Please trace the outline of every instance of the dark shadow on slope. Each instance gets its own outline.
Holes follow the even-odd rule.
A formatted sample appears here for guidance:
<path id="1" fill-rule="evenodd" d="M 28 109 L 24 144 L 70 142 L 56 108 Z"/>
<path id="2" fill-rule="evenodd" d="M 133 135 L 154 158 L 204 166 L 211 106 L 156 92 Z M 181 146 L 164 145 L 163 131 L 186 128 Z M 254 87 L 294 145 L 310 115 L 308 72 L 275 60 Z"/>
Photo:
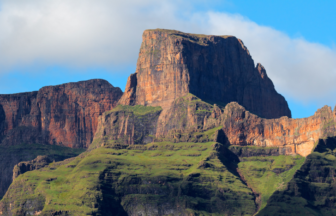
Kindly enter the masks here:
<path id="1" fill-rule="evenodd" d="M 221 129 L 217 131 L 215 135 L 215 141 L 220 143 L 223 144 L 220 148 L 219 151 L 219 160 L 226 166 L 229 171 L 235 175 L 240 178 L 238 171 L 237 173 L 238 164 L 240 161 L 238 156 L 233 152 L 229 149 L 230 145 L 229 141 L 226 135 L 222 129 Z"/>
<path id="2" fill-rule="evenodd" d="M 224 145 L 220 151 L 219 157 L 220 161 L 224 164 L 231 173 L 240 178 L 240 176 L 238 172 L 237 173 L 238 164 L 240 161 L 237 155 L 232 152 L 228 147 L 229 147 L 229 145 Z"/>
<path id="3" fill-rule="evenodd" d="M 325 139 L 319 139 L 318 144 L 315 149 L 314 151 L 317 152 L 321 153 L 329 151 L 329 150 L 334 151 L 332 150 L 336 149 L 336 137 L 328 137 Z"/>
<path id="4" fill-rule="evenodd" d="M 98 212 L 97 216 L 101 215 L 127 216 L 128 215 L 124 209 L 121 205 L 121 201 L 120 196 L 116 195 L 115 190 L 112 186 L 113 185 L 111 173 L 110 174 L 109 169 L 108 169 L 101 173 L 99 177 L 100 183 L 100 188 L 102 193 L 103 199 L 98 201 Z"/>
<path id="5" fill-rule="evenodd" d="M 0 143 L 2 140 L 4 135 L 4 131 L 6 126 L 6 121 L 5 123 L 6 118 L 4 110 L 2 105 L 0 103 Z"/>

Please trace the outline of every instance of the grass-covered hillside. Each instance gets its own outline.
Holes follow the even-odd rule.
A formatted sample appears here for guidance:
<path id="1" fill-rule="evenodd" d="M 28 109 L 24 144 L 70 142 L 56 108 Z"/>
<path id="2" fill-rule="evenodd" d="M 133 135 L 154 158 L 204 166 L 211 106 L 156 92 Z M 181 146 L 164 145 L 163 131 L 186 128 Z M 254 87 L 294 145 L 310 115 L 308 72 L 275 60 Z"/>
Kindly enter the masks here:
<path id="1" fill-rule="evenodd" d="M 229 144 L 221 126 L 215 126 L 205 129 L 171 130 L 165 137 L 155 138 L 155 124 L 161 111 L 159 107 L 127 106 L 119 106 L 111 111 L 105 113 L 99 118 L 100 123 L 92 145 L 87 151 L 76 157 L 60 162 L 54 162 L 45 167 L 19 175 L 14 181 L 0 203 L 0 215 L 144 215 L 254 215 L 267 209 L 267 203 L 274 192 L 286 190 L 288 183 L 306 159 L 298 155 L 290 156 L 281 155 L 278 147 L 259 147 L 233 146 Z M 195 106 L 198 110 L 203 107 L 201 102 Z"/>
<path id="2" fill-rule="evenodd" d="M 336 137 L 330 137 L 325 139 L 320 140 L 317 145 L 314 152 L 307 157 L 303 165 L 295 174 L 289 183 L 285 188 L 274 193 L 269 200 L 266 207 L 261 211 L 259 215 L 301 215 L 305 216 L 336 215 Z"/>
<path id="3" fill-rule="evenodd" d="M 49 215 L 53 214 L 64 215 L 253 215 L 259 207 L 263 208 L 268 198 L 274 191 L 283 189 L 294 173 L 300 166 L 305 159 L 298 156 L 276 156 L 240 157 L 241 163 L 237 156 L 224 145 L 216 142 L 198 143 L 179 143 L 162 142 L 143 145 L 133 145 L 129 146 L 119 144 L 107 145 L 82 154 L 75 158 L 67 161 L 53 163 L 43 169 L 29 172 L 19 176 L 11 186 L 1 203 L 0 208 L 4 215 L 23 215 L 29 212 L 41 215 Z M 261 150 L 253 148 L 252 152 Z"/>
<path id="4" fill-rule="evenodd" d="M 11 212 L 15 215 L 22 215 L 26 212 L 42 212 L 38 215 L 48 215 L 57 212 L 67 215 L 123 215 L 213 215 L 252 215 L 256 210 L 253 192 L 243 182 L 224 157 L 226 151 L 223 145 L 215 142 L 201 143 L 174 143 L 165 142 L 143 145 L 136 145 L 127 147 L 122 145 L 106 146 L 85 153 L 69 162 L 54 163 L 40 170 L 28 172 L 18 177 L 11 186 L 1 203 L 2 214 L 7 215 Z"/>
<path id="5" fill-rule="evenodd" d="M 46 155 L 52 160 L 59 161 L 63 160 L 67 158 L 74 157 L 85 151 L 84 149 L 75 149 L 67 147 L 60 146 L 54 145 L 30 144 L 26 144 L 22 143 L 22 144 L 11 146 L 0 146 L 0 171 L 1 169 L 0 176 L 1 179 L 0 184 L 0 199 L 4 195 L 12 181 L 13 169 L 15 165 L 22 161 L 29 161 L 34 159 L 40 155 Z"/>

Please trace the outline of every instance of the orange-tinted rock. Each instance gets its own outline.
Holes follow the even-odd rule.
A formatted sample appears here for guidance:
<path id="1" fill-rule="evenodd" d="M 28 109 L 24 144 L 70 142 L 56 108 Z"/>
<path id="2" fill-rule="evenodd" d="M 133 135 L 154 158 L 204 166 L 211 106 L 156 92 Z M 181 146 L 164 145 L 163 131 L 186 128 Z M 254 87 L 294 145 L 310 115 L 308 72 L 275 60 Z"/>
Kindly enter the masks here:
<path id="1" fill-rule="evenodd" d="M 162 110 L 160 107 L 140 107 L 143 108 L 141 112 L 137 111 L 138 106 L 135 107 L 118 105 L 115 109 L 104 113 L 98 118 L 98 126 L 97 131 L 95 135 L 94 140 L 90 146 L 90 149 L 95 148 L 106 145 L 112 144 L 120 144 L 129 145 L 150 143 L 154 140 L 159 116 Z"/>
<path id="2" fill-rule="evenodd" d="M 129 78 L 125 93 L 120 101 L 120 104 L 127 105 L 141 105 L 160 106 L 165 110 L 170 107 L 172 102 L 176 99 L 191 93 L 205 101 L 224 105 L 233 101 L 237 102 L 253 113 L 266 118 L 277 118 L 283 116 L 291 117 L 291 113 L 285 99 L 275 91 L 272 81 L 269 79 L 263 66 L 259 64 L 255 67 L 253 60 L 243 42 L 235 37 L 231 36 L 219 36 L 187 34 L 176 31 L 155 29 L 157 30 L 146 30 L 143 34 L 143 41 L 140 50 L 137 66 L 136 73 Z"/>
<path id="3" fill-rule="evenodd" d="M 230 102 L 223 110 L 216 106 L 212 106 L 191 95 L 175 100 L 170 108 L 164 113 L 160 117 L 156 135 L 157 138 L 166 137 L 173 131 L 181 131 L 177 134 L 185 134 L 191 131 L 205 131 L 212 128 L 221 126 L 230 145 L 249 146 L 272 147 L 279 147 L 282 154 L 299 154 L 303 156 L 310 154 L 316 142 L 321 138 L 331 137 L 336 136 L 336 110 L 332 111 L 330 107 L 326 106 L 320 109 L 311 117 L 299 119 L 292 119 L 287 117 L 283 117 L 276 119 L 265 119 L 253 114 L 235 102 Z"/>
<path id="4" fill-rule="evenodd" d="M 292 119 L 287 117 L 283 117 L 275 119 L 265 119 L 253 114 L 235 102 L 231 102 L 223 109 L 215 105 L 214 106 L 201 100 L 190 94 L 189 95 L 176 99 L 166 111 L 161 113 L 154 130 L 155 134 L 155 141 L 186 142 L 203 142 L 213 140 L 231 145 L 244 146 L 275 147 L 279 147 L 278 153 L 287 155 L 296 154 L 304 156 L 309 155 L 315 146 L 319 139 L 323 138 L 336 136 L 336 108 L 333 112 L 330 107 L 326 106 L 320 109 L 311 117 L 299 119 Z M 206 137 L 201 134 L 215 127 L 220 128 L 222 137 Z M 115 129 L 116 125 L 113 121 L 103 123 Z M 127 132 L 129 137 L 137 131 Z M 122 144 L 128 144 L 126 141 Z M 127 124 L 127 121 L 122 124 Z"/>
<path id="5" fill-rule="evenodd" d="M 24 143 L 34 143 L 63 145 L 68 147 L 85 148 L 91 143 L 97 127 L 98 116 L 104 112 L 110 110 L 115 107 L 123 92 L 118 88 L 114 87 L 105 80 L 90 80 L 75 83 L 71 83 L 55 86 L 49 86 L 41 88 L 38 92 L 25 93 L 8 95 L 0 95 L 0 127 L 1 145 L 12 145 Z"/>
<path id="6" fill-rule="evenodd" d="M 264 119 L 252 114 L 236 103 L 231 103 L 226 107 L 221 116 L 221 124 L 223 125 L 223 129 L 231 145 L 248 145 L 270 147 L 276 146 L 281 148 L 284 154 L 299 154 L 303 156 L 310 154 L 319 138 L 323 138 L 336 135 L 336 125 L 335 110 L 333 113 L 330 107 L 326 106 L 320 109 L 311 117 L 299 119 L 292 119 L 287 117 L 283 117 L 278 119 Z"/>

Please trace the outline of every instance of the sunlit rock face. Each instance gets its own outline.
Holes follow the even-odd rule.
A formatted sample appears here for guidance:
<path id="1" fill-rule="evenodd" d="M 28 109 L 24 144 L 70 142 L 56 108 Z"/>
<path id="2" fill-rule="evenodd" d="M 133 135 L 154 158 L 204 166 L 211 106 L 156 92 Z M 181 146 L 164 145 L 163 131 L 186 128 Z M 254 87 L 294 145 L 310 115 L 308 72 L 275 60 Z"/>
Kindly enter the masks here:
<path id="1" fill-rule="evenodd" d="M 130 76 L 124 94 L 119 104 L 128 105 L 143 105 L 160 106 L 164 109 L 168 108 L 174 100 L 189 93 L 193 94 L 205 101 L 224 105 L 233 101 L 237 102 L 251 112 L 263 118 L 278 118 L 284 116 L 291 117 L 291 113 L 285 99 L 275 91 L 272 81 L 269 79 L 263 66 L 257 63 L 256 68 L 248 50 L 240 39 L 232 36 L 219 36 L 188 34 L 172 30 L 166 30 L 157 29 L 153 30 L 146 30 L 143 34 L 143 41 L 140 50 L 137 65 L 136 73 Z"/>
<path id="2" fill-rule="evenodd" d="M 175 139 L 178 137 L 177 141 L 186 141 L 186 136 L 193 137 L 193 132 L 199 132 L 217 127 L 221 128 L 223 138 L 218 139 L 223 143 L 239 146 L 277 147 L 279 154 L 290 155 L 298 154 L 305 157 L 311 153 L 319 139 L 336 136 L 336 110 L 332 111 L 330 107 L 326 106 L 316 111 L 314 115 L 308 118 L 296 119 L 285 117 L 274 119 L 268 119 L 262 118 L 250 112 L 235 102 L 231 102 L 224 108 L 220 108 L 201 101 L 192 96 L 181 98 L 176 100 L 168 110 L 166 115 L 161 115 L 156 130 L 156 136 L 159 141 L 163 137 L 169 139 Z"/>
<path id="3" fill-rule="evenodd" d="M 121 90 L 112 86 L 111 84 L 104 80 L 100 80 L 96 79 L 74 83 L 69 83 L 61 85 L 42 87 L 39 91 L 26 93 L 4 95 L 0 95 L 0 131 L 1 145 L 7 146 L 25 143 L 53 144 L 79 148 L 85 148 L 91 143 L 98 124 L 98 116 L 104 112 L 110 110 L 115 107 L 122 94 Z"/>
<path id="4" fill-rule="evenodd" d="M 223 129 L 231 145 L 236 145 L 245 146 L 247 145 L 263 147 L 280 147 L 280 154 L 298 154 L 306 157 L 306 156 L 310 154 L 320 138 L 323 138 L 336 136 L 336 110 L 332 111 L 330 107 L 325 106 L 317 111 L 311 117 L 299 119 L 293 119 L 286 117 L 275 119 L 264 119 L 252 114 L 236 103 L 231 103 L 224 109 L 223 114 L 221 114 Z"/>
<path id="5" fill-rule="evenodd" d="M 189 34 L 172 30 L 155 29 L 144 31 L 142 44 L 140 49 L 136 72 L 129 77 L 125 92 L 118 104 L 127 105 L 161 106 L 163 109 L 159 117 L 156 129 L 156 138 L 161 139 L 168 136 L 174 137 L 176 129 L 179 134 L 221 126 L 230 144 L 243 146 L 247 145 L 267 147 L 279 147 L 280 154 L 299 154 L 303 156 L 310 154 L 315 144 L 319 138 L 329 136 L 328 130 L 332 132 L 336 114 L 328 106 L 317 111 L 314 116 L 302 119 L 291 119 L 291 113 L 285 99 L 275 91 L 273 83 L 268 77 L 264 67 L 258 63 L 256 67 L 248 50 L 240 39 L 232 36 L 218 36 Z M 199 100 L 206 102 L 200 104 Z"/>

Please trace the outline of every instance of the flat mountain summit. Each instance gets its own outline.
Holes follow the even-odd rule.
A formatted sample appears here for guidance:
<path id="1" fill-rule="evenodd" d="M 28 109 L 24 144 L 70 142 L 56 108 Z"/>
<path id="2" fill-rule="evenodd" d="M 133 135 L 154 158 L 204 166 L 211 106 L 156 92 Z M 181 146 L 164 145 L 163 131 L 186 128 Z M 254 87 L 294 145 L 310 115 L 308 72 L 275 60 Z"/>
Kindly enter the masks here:
<path id="1" fill-rule="evenodd" d="M 190 93 L 205 101 L 224 106 L 229 103 L 235 101 L 251 112 L 263 118 L 278 118 L 284 116 L 291 117 L 291 113 L 287 103 L 283 96 L 277 93 L 271 80 L 269 79 L 263 66 L 258 63 L 256 67 L 248 50 L 240 39 L 232 36 L 219 36 L 188 34 L 177 31 L 158 29 L 144 31 L 142 38 L 143 38 L 137 63 L 136 73 L 130 76 L 126 86 L 125 93 L 119 103 L 125 105 L 146 105 L 168 107 L 176 99 Z"/>
<path id="2" fill-rule="evenodd" d="M 135 73 L 130 75 L 124 93 L 104 80 L 92 80 L 41 88 L 38 92 L 9 95 L 0 95 L 0 197 L 0 215 L 143 215 L 317 215 L 336 215 L 335 187 L 336 165 L 336 111 L 327 106 L 320 109 L 311 117 L 293 120 L 286 100 L 276 90 L 264 67 L 259 63 L 255 64 L 248 50 L 240 39 L 233 36 L 221 36 L 189 34 L 173 30 L 155 29 L 144 31 Z"/>

